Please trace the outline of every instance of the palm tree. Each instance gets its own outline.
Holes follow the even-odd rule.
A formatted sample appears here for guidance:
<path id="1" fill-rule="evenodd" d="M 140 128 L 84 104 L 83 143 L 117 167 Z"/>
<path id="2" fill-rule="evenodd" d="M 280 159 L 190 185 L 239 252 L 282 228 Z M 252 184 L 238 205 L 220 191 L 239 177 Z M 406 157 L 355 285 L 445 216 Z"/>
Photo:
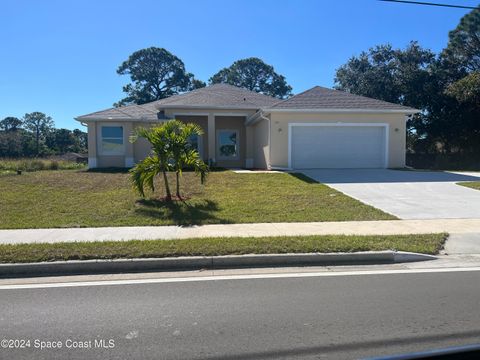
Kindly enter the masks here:
<path id="1" fill-rule="evenodd" d="M 201 183 L 205 182 L 206 176 L 209 170 L 207 165 L 202 160 L 197 150 L 193 148 L 189 140 L 193 136 L 198 136 L 203 134 L 201 127 L 193 123 L 186 124 L 177 120 L 170 120 L 161 125 L 149 129 L 143 128 L 138 128 L 134 136 L 130 137 L 133 143 L 138 137 L 142 137 L 148 140 L 152 146 L 152 154 L 134 166 L 130 171 L 133 184 L 143 198 L 145 195 L 144 190 L 147 185 L 154 192 L 154 178 L 161 173 L 165 184 L 166 196 L 166 200 L 170 201 L 172 197 L 168 179 L 167 172 L 171 171 L 175 171 L 176 175 L 176 197 L 181 200 L 180 187 L 180 178 L 185 168 L 190 168 L 200 175 Z"/>
<path id="2" fill-rule="evenodd" d="M 184 168 L 194 169 L 200 176 L 202 185 L 204 183 L 206 175 L 208 171 L 208 167 L 201 158 L 197 150 L 193 148 L 190 139 L 194 136 L 199 136 L 203 134 L 203 131 L 201 127 L 195 124 L 191 123 L 186 124 L 179 121 L 170 121 L 167 126 L 171 127 L 173 131 L 170 132 L 171 136 L 171 148 L 173 169 L 176 174 L 176 194 L 177 198 L 181 198 L 180 189 L 180 179 Z"/>

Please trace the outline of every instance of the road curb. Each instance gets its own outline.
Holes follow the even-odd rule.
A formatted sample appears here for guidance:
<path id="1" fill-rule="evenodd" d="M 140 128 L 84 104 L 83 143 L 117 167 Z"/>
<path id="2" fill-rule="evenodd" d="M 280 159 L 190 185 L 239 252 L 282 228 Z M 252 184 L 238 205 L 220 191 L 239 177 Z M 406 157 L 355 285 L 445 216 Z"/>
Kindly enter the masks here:
<path id="1" fill-rule="evenodd" d="M 85 260 L 31 263 L 14 263 L 0 264 L 0 277 L 9 277 L 94 274 L 164 271 L 211 269 L 271 267 L 308 266 L 382 264 L 434 260 L 435 256 L 413 253 L 389 251 L 380 251 L 378 252 L 331 253 L 270 254 L 229 255 L 225 256 L 201 257 L 150 258 L 144 259 Z"/>

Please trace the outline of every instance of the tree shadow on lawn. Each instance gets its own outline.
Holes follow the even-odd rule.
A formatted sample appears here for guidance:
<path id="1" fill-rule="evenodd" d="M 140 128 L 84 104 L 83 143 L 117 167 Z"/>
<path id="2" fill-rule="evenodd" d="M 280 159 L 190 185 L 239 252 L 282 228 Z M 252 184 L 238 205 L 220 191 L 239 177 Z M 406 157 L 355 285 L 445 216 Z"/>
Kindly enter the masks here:
<path id="1" fill-rule="evenodd" d="M 174 224 L 186 226 L 190 225 L 213 224 L 224 224 L 233 223 L 230 220 L 218 218 L 215 214 L 219 209 L 217 202 L 209 200 L 204 200 L 200 202 L 192 203 L 188 201 L 174 201 L 170 202 L 154 199 L 142 199 L 137 201 L 137 204 L 141 205 L 142 207 L 135 209 L 136 212 L 143 215 L 158 219 L 165 219 L 172 220 Z"/>
<path id="2" fill-rule="evenodd" d="M 318 184 L 318 181 L 315 180 L 307 176 L 302 173 L 289 173 L 290 176 L 297 178 L 297 179 L 309 184 Z"/>
<path id="3" fill-rule="evenodd" d="M 95 168 L 82 170 L 82 171 L 92 173 L 114 173 L 112 174 L 119 173 L 127 173 L 129 172 L 129 168 L 111 167 L 107 167 L 103 168 Z"/>

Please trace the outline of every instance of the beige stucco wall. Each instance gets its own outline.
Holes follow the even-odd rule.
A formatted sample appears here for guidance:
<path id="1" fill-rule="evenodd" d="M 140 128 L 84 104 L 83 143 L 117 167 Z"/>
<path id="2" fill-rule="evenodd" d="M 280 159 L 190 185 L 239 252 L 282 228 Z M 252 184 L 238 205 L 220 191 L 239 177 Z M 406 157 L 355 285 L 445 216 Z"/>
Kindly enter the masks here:
<path id="1" fill-rule="evenodd" d="M 215 134 L 208 134 L 208 124 L 209 114 L 184 114 L 175 116 L 181 121 L 197 123 L 202 127 L 205 133 L 202 140 L 203 144 L 203 156 L 205 161 L 213 154 L 217 158 L 216 133 L 219 129 L 239 130 L 240 140 L 239 146 L 240 152 L 239 160 L 223 160 L 217 159 L 217 165 L 227 167 L 245 167 L 246 159 L 253 158 L 253 167 L 258 168 L 267 168 L 269 162 L 272 167 L 288 168 L 288 123 L 313 123 L 317 122 L 330 123 L 387 123 L 389 127 L 389 146 L 388 167 L 392 168 L 405 166 L 406 133 L 406 123 L 404 114 L 332 113 L 273 113 L 269 115 L 271 122 L 263 120 L 248 128 L 248 132 L 244 124 L 246 112 L 234 111 L 227 116 L 220 116 L 212 110 L 210 117 L 215 119 Z M 102 155 L 99 149 L 98 138 L 103 124 L 111 124 L 115 122 L 89 122 L 88 127 L 89 159 L 94 159 L 96 167 L 125 167 L 126 157 L 134 158 L 135 163 L 149 154 L 151 148 L 147 140 L 139 138 L 134 145 L 129 144 L 129 137 L 133 129 L 138 126 L 148 127 L 157 124 L 145 122 L 123 122 L 119 122 L 124 128 L 124 136 L 125 154 L 120 156 Z M 268 145 L 269 127 L 271 127 L 270 152 Z M 215 142 L 209 147 L 209 139 Z M 250 139 L 245 138 L 249 135 Z"/>
<path id="2" fill-rule="evenodd" d="M 252 126 L 253 138 L 253 148 L 254 164 L 254 168 L 265 169 L 268 167 L 269 159 L 269 146 L 268 142 L 269 136 L 269 121 L 265 120 L 261 120 L 261 121 Z"/>
<path id="3" fill-rule="evenodd" d="M 107 167 L 124 167 L 132 166 L 134 161 L 135 162 L 142 159 L 150 152 L 150 145 L 145 139 L 139 138 L 134 144 L 130 143 L 129 139 L 132 134 L 133 135 L 135 127 L 149 127 L 155 124 L 155 123 L 128 121 L 99 121 L 88 123 L 89 161 L 90 167 L 96 167 L 100 168 Z M 105 125 L 111 125 L 113 124 L 123 126 L 124 146 L 124 153 L 121 155 L 103 155 L 100 150 L 100 145 L 101 127 Z M 90 164 L 90 159 L 95 159 L 95 162 Z"/>
<path id="4" fill-rule="evenodd" d="M 202 135 L 203 155 L 204 160 L 207 160 L 207 155 L 208 147 L 207 149 L 208 144 L 206 140 L 208 135 L 207 120 L 207 116 L 177 116 L 176 118 L 181 121 L 188 123 L 195 123 L 202 127 L 205 135 Z M 146 139 L 142 138 L 138 138 L 134 145 L 134 161 L 137 162 L 143 159 L 150 154 L 151 150 L 151 145 Z M 151 122 L 149 123 L 134 123 L 133 127 L 151 127 L 161 123 L 159 122 L 157 123 Z"/>
<path id="5" fill-rule="evenodd" d="M 97 167 L 102 168 L 114 167 L 118 167 L 122 168 L 125 167 L 125 156 L 115 155 L 109 155 L 107 156 L 98 156 L 97 159 Z"/>
<path id="6" fill-rule="evenodd" d="M 247 158 L 252 163 L 253 154 L 251 151 L 252 133 L 246 130 L 244 124 L 246 117 L 252 115 L 257 111 L 249 109 L 227 109 L 209 108 L 194 110 L 196 109 L 178 108 L 165 109 L 165 115 L 171 118 L 184 119 L 188 117 L 206 116 L 207 120 L 203 142 L 203 146 L 207 148 L 203 155 L 206 160 L 212 160 L 216 162 L 218 166 L 231 167 L 245 167 Z M 241 129 L 240 138 L 240 160 L 223 160 L 217 159 L 217 129 L 229 129 Z M 213 132 L 207 129 L 215 129 Z M 247 141 L 247 136 L 251 137 Z"/>
<path id="7" fill-rule="evenodd" d="M 123 167 L 127 164 L 132 164 L 141 160 L 148 156 L 151 150 L 150 145 L 147 140 L 140 138 L 133 144 L 129 143 L 129 138 L 137 127 L 150 127 L 156 125 L 156 122 L 129 121 L 93 121 L 88 124 L 89 159 L 92 158 L 91 167 Z M 224 129 L 238 130 L 240 138 L 239 143 L 239 147 L 240 155 L 238 159 L 230 160 L 218 159 L 217 165 L 227 167 L 245 167 L 247 155 L 252 163 L 253 161 L 253 139 L 254 133 L 249 128 L 248 134 L 250 138 L 247 140 L 247 131 L 245 127 L 245 122 L 246 116 L 254 114 L 253 110 L 203 109 L 200 111 L 196 111 L 181 109 L 168 109 L 165 113 L 168 117 L 175 118 L 181 121 L 195 123 L 201 126 L 204 132 L 202 139 L 203 160 L 208 161 L 208 159 L 217 160 L 217 149 L 216 145 L 217 137 L 217 130 Z M 102 155 L 99 150 L 101 127 L 103 124 L 110 125 L 120 125 L 124 127 L 124 141 L 125 155 Z"/>
<path id="8" fill-rule="evenodd" d="M 91 122 L 87 124 L 88 132 L 88 155 L 89 159 L 95 159 L 92 161 L 96 161 L 97 151 L 97 142 L 96 135 L 97 137 L 96 128 L 96 124 L 95 122 Z"/>
<path id="9" fill-rule="evenodd" d="M 318 122 L 327 123 L 385 123 L 389 125 L 389 141 L 388 168 L 405 167 L 406 136 L 406 122 L 404 114 L 397 114 L 387 113 L 383 114 L 373 113 L 324 113 L 318 114 L 308 113 L 275 113 L 270 114 L 271 120 L 271 140 L 270 161 L 272 167 L 284 168 L 288 168 L 288 139 L 289 123 L 314 123 Z"/>
<path id="10" fill-rule="evenodd" d="M 96 167 L 102 168 L 107 167 L 125 167 L 125 157 L 126 153 L 129 149 L 129 145 L 128 143 L 130 134 L 129 130 L 131 127 L 131 123 L 122 122 L 99 122 L 89 123 L 89 157 L 95 153 L 96 155 Z M 123 137 L 125 154 L 121 155 L 102 155 L 100 147 L 101 127 L 104 125 L 114 125 L 112 124 L 123 126 Z M 94 142 L 91 147 L 90 141 Z M 93 131 L 91 133 L 91 127 Z"/>
<path id="11" fill-rule="evenodd" d="M 133 143 L 133 147 L 134 159 L 135 163 L 140 161 L 142 160 L 149 155 L 151 150 L 151 146 L 150 143 L 145 139 L 140 137 Z M 141 127 L 145 128 L 149 128 L 155 125 L 155 123 L 134 123 L 133 126 L 134 131 L 136 130 L 134 129 Z"/>
<path id="12" fill-rule="evenodd" d="M 102 121 L 90 122 L 88 125 L 89 157 L 95 159 L 92 167 L 125 167 L 127 163 L 137 162 L 145 158 L 150 153 L 151 147 L 147 140 L 140 138 L 133 144 L 129 143 L 129 138 L 133 133 L 134 129 L 138 127 L 150 127 L 156 125 L 156 122 L 118 121 L 114 122 Z M 239 158 L 234 160 L 218 160 L 216 165 L 226 167 L 244 167 L 246 156 L 246 133 L 244 112 L 236 111 L 232 115 L 224 116 L 218 116 L 214 112 L 214 125 L 215 131 L 209 134 L 209 128 L 208 123 L 209 115 L 176 115 L 175 118 L 181 121 L 195 123 L 201 126 L 204 132 L 202 139 L 203 158 L 206 162 L 213 151 L 211 158 L 216 158 L 216 145 L 217 131 L 223 129 L 239 130 Z M 112 124 L 124 126 L 124 145 L 125 153 L 122 155 L 102 155 L 99 148 L 101 129 L 102 125 L 114 125 Z M 212 149 L 209 149 L 209 140 L 213 141 Z"/>
<path id="13" fill-rule="evenodd" d="M 96 156 L 97 162 L 97 167 L 125 167 L 125 158 L 130 155 L 136 163 L 146 157 L 150 153 L 151 147 L 147 140 L 139 137 L 133 145 L 129 143 L 129 137 L 136 127 L 151 127 L 157 123 L 129 122 L 119 122 L 124 128 L 124 137 L 125 155 L 121 156 L 103 155 L 99 154 L 98 150 L 99 142 L 98 135 L 101 131 L 101 126 L 105 124 L 113 124 L 108 122 L 103 122 L 91 123 L 93 132 L 89 130 L 89 140 L 93 144 L 89 144 L 92 156 Z M 218 166 L 231 167 L 244 167 L 246 155 L 246 130 L 244 125 L 245 117 L 241 116 L 215 116 L 215 134 L 214 141 L 216 141 L 216 130 L 227 129 L 238 130 L 240 138 L 239 147 L 240 155 L 237 160 L 217 160 Z M 204 132 L 202 139 L 203 157 L 205 161 L 208 160 L 208 138 L 208 115 L 177 115 L 175 118 L 181 121 L 195 123 L 201 126 Z"/>

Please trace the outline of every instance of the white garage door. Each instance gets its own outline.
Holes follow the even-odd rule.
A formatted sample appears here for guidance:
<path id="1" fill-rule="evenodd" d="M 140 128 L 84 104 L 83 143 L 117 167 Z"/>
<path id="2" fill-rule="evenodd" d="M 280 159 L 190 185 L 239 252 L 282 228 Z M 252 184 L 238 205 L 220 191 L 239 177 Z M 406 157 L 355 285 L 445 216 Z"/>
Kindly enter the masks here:
<path id="1" fill-rule="evenodd" d="M 386 126 L 335 126 L 331 125 L 323 126 L 314 126 L 292 125 L 290 129 L 291 131 L 291 167 L 298 169 L 323 168 L 384 168 L 386 161 Z"/>

